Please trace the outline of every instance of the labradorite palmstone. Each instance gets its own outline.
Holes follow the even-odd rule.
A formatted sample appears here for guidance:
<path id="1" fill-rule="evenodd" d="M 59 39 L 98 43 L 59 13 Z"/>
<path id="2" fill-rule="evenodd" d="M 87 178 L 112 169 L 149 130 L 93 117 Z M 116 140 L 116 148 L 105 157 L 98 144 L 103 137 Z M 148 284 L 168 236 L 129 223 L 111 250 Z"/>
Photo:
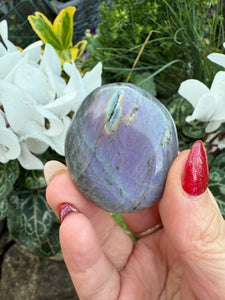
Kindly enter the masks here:
<path id="1" fill-rule="evenodd" d="M 163 192 L 169 168 L 178 153 L 178 144 L 176 128 L 170 114 L 160 101 L 144 90 L 132 84 L 116 83 L 102 86 L 96 89 L 85 98 L 74 117 L 68 131 L 65 143 L 65 157 L 71 178 L 80 191 L 94 204 L 107 211 L 115 213 L 129 213 L 142 210 L 154 204 L 161 196 Z"/>

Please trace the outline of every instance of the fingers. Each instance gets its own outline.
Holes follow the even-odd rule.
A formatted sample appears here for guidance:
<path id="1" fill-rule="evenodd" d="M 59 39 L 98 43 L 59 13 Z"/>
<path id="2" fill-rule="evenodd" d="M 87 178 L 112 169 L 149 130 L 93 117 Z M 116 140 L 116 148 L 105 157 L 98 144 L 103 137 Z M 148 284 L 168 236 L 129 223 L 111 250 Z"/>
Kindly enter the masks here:
<path id="1" fill-rule="evenodd" d="M 123 214 L 122 216 L 124 221 L 129 229 L 134 233 L 138 233 L 143 232 L 148 229 L 151 228 L 156 225 L 161 223 L 161 219 L 158 208 L 159 202 L 156 202 L 155 204 L 148 208 L 144 210 L 135 213 Z"/>
<path id="2" fill-rule="evenodd" d="M 51 179 L 46 190 L 46 197 L 49 204 L 57 216 L 59 217 L 59 208 L 62 203 L 68 203 L 73 205 L 78 211 L 86 216 L 90 221 L 94 229 L 98 236 L 101 245 L 105 254 L 118 271 L 125 265 L 130 254 L 133 248 L 133 242 L 125 231 L 121 229 L 110 215 L 106 212 L 98 208 L 89 201 L 80 193 L 71 180 L 66 167 L 60 163 L 52 161 L 45 166 L 45 176 Z M 58 174 L 55 177 L 54 174 Z M 83 234 L 82 230 L 80 234 Z"/>
<path id="3" fill-rule="evenodd" d="M 201 143 L 195 143 L 190 151 L 184 151 L 178 156 L 170 168 L 164 193 L 159 205 L 159 209 L 165 231 L 177 251 L 179 252 L 185 266 L 186 273 L 189 273 L 192 282 L 193 288 L 198 289 L 202 287 L 202 299 L 219 299 L 217 294 L 209 294 L 211 291 L 204 290 L 203 283 L 205 287 L 215 285 L 222 295 L 222 287 L 224 283 L 225 257 L 225 228 L 224 221 L 214 198 L 210 192 L 206 187 L 207 186 L 208 176 L 206 167 L 207 163 L 207 158 L 205 154 Z"/>
<path id="4" fill-rule="evenodd" d="M 117 299 L 120 285 L 118 273 L 105 255 L 102 249 L 97 235 L 93 228 L 93 227 L 89 220 L 82 213 L 72 213 L 67 215 L 63 221 L 60 228 L 60 236 L 61 246 L 64 258 L 66 264 L 80 299 L 101 300 L 109 299 L 109 294 L 112 299 Z"/>
<path id="5" fill-rule="evenodd" d="M 189 151 L 183 151 L 176 159 L 170 169 L 164 193 L 159 205 L 160 214 L 164 225 L 164 227 L 173 240 L 178 240 L 178 244 L 181 250 L 185 251 L 187 246 L 187 242 L 194 243 L 203 237 L 203 231 L 207 236 L 212 231 L 212 235 L 216 234 L 217 228 L 224 229 L 224 222 L 217 204 L 214 198 L 208 189 L 206 188 L 204 192 L 199 195 L 190 195 L 186 192 L 184 190 L 182 186 L 183 175 L 185 171 L 185 165 L 188 159 Z M 200 175 L 205 177 L 205 174 Z M 181 242 L 181 241 L 183 241 L 183 247 Z"/>

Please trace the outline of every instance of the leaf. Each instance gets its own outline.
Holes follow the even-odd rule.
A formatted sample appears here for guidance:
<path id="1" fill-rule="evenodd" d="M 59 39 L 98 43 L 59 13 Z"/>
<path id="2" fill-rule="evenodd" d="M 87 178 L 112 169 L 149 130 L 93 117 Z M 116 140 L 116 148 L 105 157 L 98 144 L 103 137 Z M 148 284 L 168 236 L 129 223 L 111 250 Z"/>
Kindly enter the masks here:
<path id="1" fill-rule="evenodd" d="M 139 86 L 144 89 L 150 93 L 154 96 L 156 96 L 156 88 L 152 74 L 148 72 L 145 72 L 141 74 L 134 74 L 132 80 L 133 83 Z"/>
<path id="2" fill-rule="evenodd" d="M 72 46 L 73 28 L 73 16 L 76 10 L 74 6 L 71 6 L 64 9 L 62 9 L 54 21 L 53 26 L 54 27 L 52 27 L 55 34 L 59 39 L 61 41 L 62 49 L 67 49 Z"/>
<path id="3" fill-rule="evenodd" d="M 9 209 L 8 204 L 6 197 L 2 198 L 0 200 L 0 221 L 1 221 L 6 218 L 8 213 L 8 207 Z"/>
<path id="4" fill-rule="evenodd" d="M 58 52 L 61 62 L 62 66 L 65 62 L 71 62 L 77 60 L 83 53 L 85 49 L 85 47 L 87 43 L 87 41 L 83 40 L 78 43 L 73 47 L 69 49 L 65 49 L 61 51 L 58 51 Z"/>
<path id="5" fill-rule="evenodd" d="M 182 97 L 178 96 L 177 95 L 168 106 L 169 107 L 167 107 L 172 116 L 177 127 L 181 128 L 182 129 L 186 122 L 185 121 L 186 116 L 187 116 L 192 113 L 193 109 L 191 104 L 186 100 Z"/>
<path id="6" fill-rule="evenodd" d="M 185 126 L 183 128 L 183 134 L 185 134 L 187 136 L 197 140 L 197 139 L 201 139 L 205 137 L 206 135 L 205 129 L 207 125 L 207 123 L 196 120 L 193 121 L 189 123 L 185 123 Z"/>
<path id="7" fill-rule="evenodd" d="M 192 145 L 194 142 L 195 141 L 191 139 L 178 132 L 179 149 L 179 151 L 184 151 L 182 150 L 190 149 Z"/>
<path id="8" fill-rule="evenodd" d="M 73 30 L 73 16 L 76 9 L 73 5 L 64 9 L 62 9 L 55 19 L 52 25 L 46 16 L 39 12 L 37 12 L 33 15 L 28 16 L 28 19 L 33 29 L 39 37 L 44 43 L 49 43 L 54 47 L 58 54 L 62 65 L 66 62 L 70 62 L 75 60 L 79 58 L 83 53 L 86 46 L 87 42 L 86 40 L 79 41 L 74 47 L 72 46 Z"/>
<path id="9" fill-rule="evenodd" d="M 59 55 L 62 66 L 65 62 L 72 62 L 72 60 L 76 60 L 78 52 L 78 49 L 70 48 L 72 49 L 65 49 L 59 52 Z"/>
<path id="10" fill-rule="evenodd" d="M 215 167 L 221 170 L 225 173 L 225 151 L 221 151 L 223 152 L 219 153 L 213 161 L 211 165 L 213 167 Z"/>
<path id="11" fill-rule="evenodd" d="M 49 148 L 49 149 L 42 154 L 40 155 L 38 155 L 38 157 L 43 163 L 44 164 L 48 162 L 50 160 L 57 160 L 65 164 L 65 156 L 62 156 L 57 153 L 53 150 Z"/>
<path id="12" fill-rule="evenodd" d="M 48 234 L 42 242 L 40 246 L 40 255 L 45 256 L 53 256 L 57 254 L 60 250 L 59 233 L 59 223 L 54 222 Z M 35 248 L 35 253 L 38 254 L 36 250 Z"/>
<path id="13" fill-rule="evenodd" d="M 209 182 L 209 188 L 215 197 L 220 208 L 223 216 L 225 219 L 225 172 L 222 170 L 216 167 L 212 167 L 210 171 Z"/>
<path id="14" fill-rule="evenodd" d="M 5 197 L 10 194 L 16 181 L 19 176 L 20 171 L 18 162 L 17 160 L 13 160 L 11 161 L 10 161 L 6 164 L 0 164 L 0 199 L 4 198 Z"/>
<path id="15" fill-rule="evenodd" d="M 61 41 L 53 30 L 53 26 L 52 24 L 45 15 L 39 12 L 35 12 L 35 15 L 32 15 L 28 16 L 28 19 L 32 27 L 35 32 L 44 43 L 48 43 L 50 44 L 57 50 L 63 49 L 62 46 Z"/>
<path id="16" fill-rule="evenodd" d="M 215 158 L 213 154 L 208 152 L 207 153 L 209 168 L 210 170 L 213 165 Z"/>
<path id="17" fill-rule="evenodd" d="M 22 171 L 19 179 L 20 185 L 30 189 L 38 189 L 46 187 L 46 183 L 44 175 L 43 170 L 24 170 Z"/>
<path id="18" fill-rule="evenodd" d="M 34 254 L 42 256 L 51 256 L 56 254 L 60 249 L 58 237 L 58 229 L 59 225 L 55 224 L 54 219 L 54 214 L 48 205 L 45 196 L 45 189 L 39 190 L 33 190 L 22 188 L 17 188 L 8 200 L 9 206 L 9 211 L 7 221 L 9 231 L 12 235 L 29 249 Z"/>
<path id="19" fill-rule="evenodd" d="M 225 218 L 225 202 L 218 199 L 217 198 L 217 202 L 219 206 L 222 216 L 223 214 L 224 220 Z"/>
<path id="20" fill-rule="evenodd" d="M 133 239 L 134 242 L 134 238 L 131 232 L 127 227 L 123 220 L 121 215 L 119 214 L 111 213 L 113 214 L 111 214 L 114 219 L 123 230 Z"/>
<path id="21" fill-rule="evenodd" d="M 78 42 L 73 48 L 78 49 L 78 53 L 77 54 L 76 59 L 80 58 L 84 51 L 86 47 L 87 43 L 87 42 L 86 40 L 82 40 Z"/>

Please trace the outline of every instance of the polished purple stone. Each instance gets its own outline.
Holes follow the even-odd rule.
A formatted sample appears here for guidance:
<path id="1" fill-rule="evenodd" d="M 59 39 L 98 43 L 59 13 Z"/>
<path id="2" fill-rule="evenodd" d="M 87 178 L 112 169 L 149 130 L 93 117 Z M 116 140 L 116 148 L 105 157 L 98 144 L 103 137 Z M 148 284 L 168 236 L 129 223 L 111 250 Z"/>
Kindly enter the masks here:
<path id="1" fill-rule="evenodd" d="M 99 87 L 86 97 L 73 119 L 65 140 L 65 150 L 66 162 L 72 179 L 80 191 L 91 201 L 103 209 L 115 213 L 129 213 L 144 209 L 152 205 L 161 197 L 169 169 L 178 152 L 177 132 L 171 116 L 165 107 L 154 97 L 141 88 L 131 84 L 116 83 Z"/>

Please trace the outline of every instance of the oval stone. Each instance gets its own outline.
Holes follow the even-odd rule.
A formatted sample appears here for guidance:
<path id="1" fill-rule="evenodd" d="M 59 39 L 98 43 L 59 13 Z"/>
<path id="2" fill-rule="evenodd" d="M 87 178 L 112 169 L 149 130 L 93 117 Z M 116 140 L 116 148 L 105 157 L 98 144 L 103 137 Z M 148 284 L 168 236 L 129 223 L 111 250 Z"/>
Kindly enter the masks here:
<path id="1" fill-rule="evenodd" d="M 161 196 L 163 192 L 169 168 L 178 153 L 178 143 L 176 127 L 170 114 L 160 101 L 144 90 L 132 84 L 120 83 L 115 83 L 101 86 L 88 95 L 79 108 L 72 121 L 66 137 L 65 146 L 65 156 L 70 175 L 75 184 L 84 195 L 97 206 L 107 211 L 115 213 L 128 213 L 142 210 L 154 204 Z"/>

